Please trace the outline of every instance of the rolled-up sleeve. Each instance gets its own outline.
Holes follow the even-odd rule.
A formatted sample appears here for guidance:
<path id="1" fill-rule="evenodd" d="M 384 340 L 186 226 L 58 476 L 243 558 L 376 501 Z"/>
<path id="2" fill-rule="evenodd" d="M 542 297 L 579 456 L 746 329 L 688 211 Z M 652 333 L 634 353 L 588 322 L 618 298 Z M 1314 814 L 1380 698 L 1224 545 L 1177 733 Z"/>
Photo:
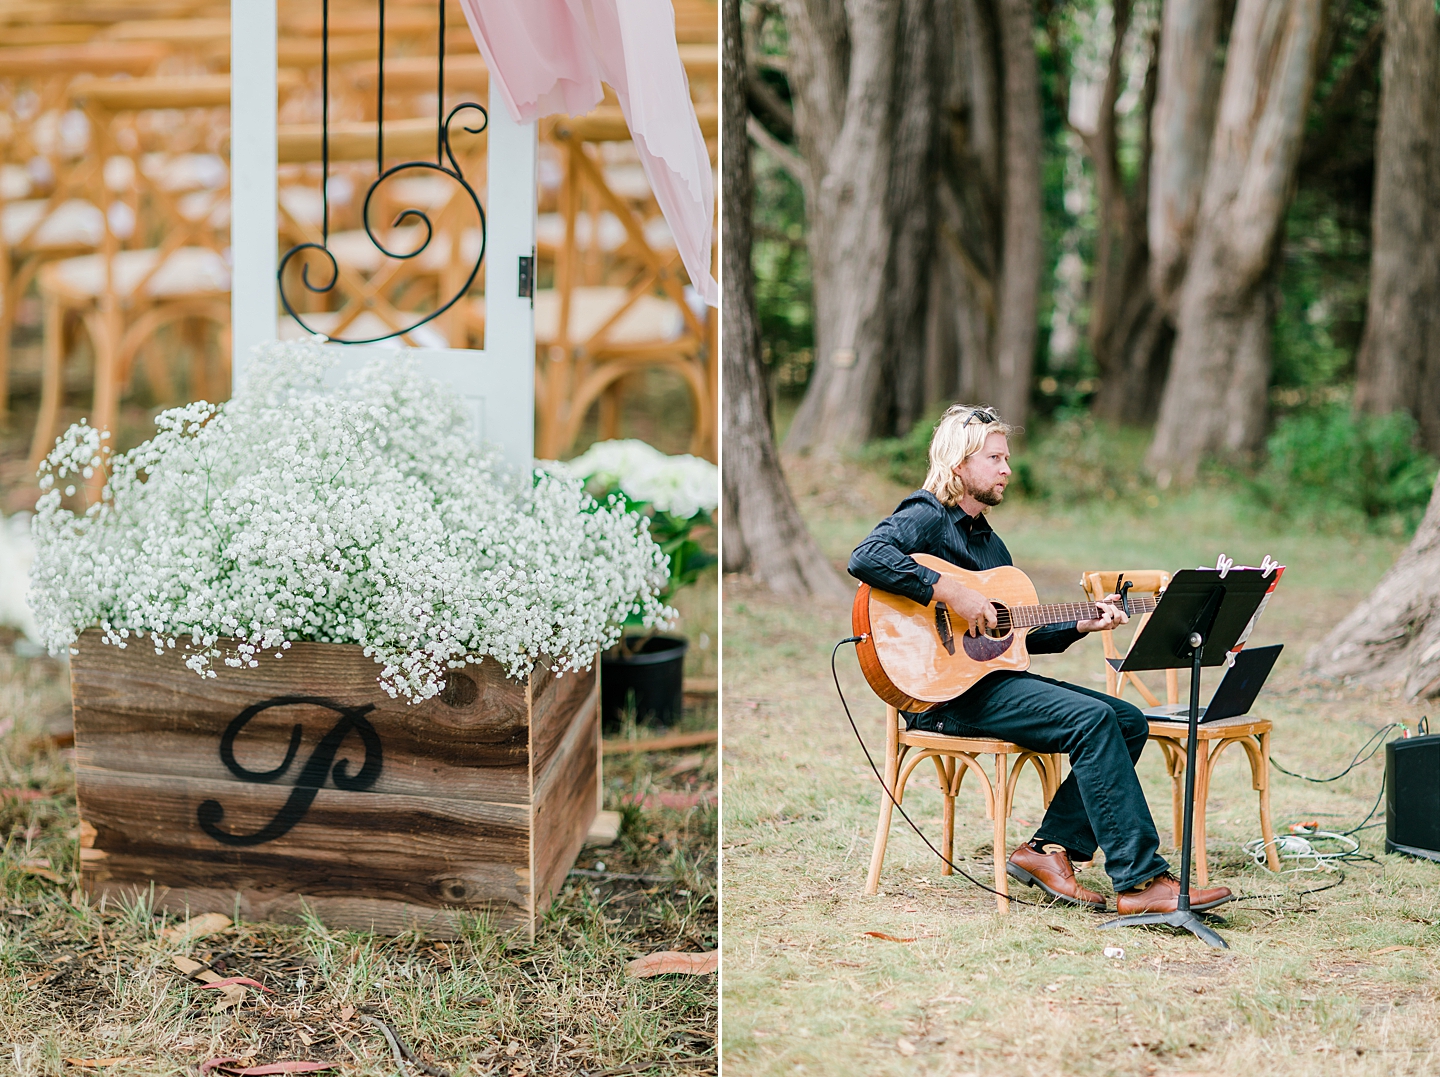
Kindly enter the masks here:
<path id="1" fill-rule="evenodd" d="M 934 548 L 931 532 L 949 521 L 938 505 L 919 495 L 912 495 L 904 500 L 894 513 L 879 523 L 870 534 L 852 553 L 847 568 L 851 575 L 877 589 L 903 596 L 923 605 L 929 605 L 933 596 L 933 585 L 941 578 L 939 573 L 917 563 L 910 554 Z"/>

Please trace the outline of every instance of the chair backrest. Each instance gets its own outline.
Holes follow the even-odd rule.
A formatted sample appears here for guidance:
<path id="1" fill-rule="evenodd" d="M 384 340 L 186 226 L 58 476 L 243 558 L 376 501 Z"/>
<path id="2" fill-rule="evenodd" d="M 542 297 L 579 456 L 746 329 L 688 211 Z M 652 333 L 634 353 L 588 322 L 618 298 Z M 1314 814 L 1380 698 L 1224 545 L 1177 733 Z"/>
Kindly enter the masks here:
<path id="1" fill-rule="evenodd" d="M 1131 584 L 1128 594 L 1132 596 L 1156 596 L 1170 583 L 1171 574 L 1163 570 L 1095 570 L 1083 573 L 1080 582 L 1088 600 L 1097 602 L 1118 591 L 1122 581 Z M 1158 706 L 1161 700 L 1132 672 L 1118 674 L 1107 660 L 1105 667 L 1107 694 L 1121 698 L 1127 685 L 1133 684 L 1148 706 Z M 1115 642 L 1113 629 L 1100 632 L 1105 659 L 1119 659 L 1121 655 Z M 1166 703 L 1178 702 L 1178 681 L 1175 671 L 1170 670 L 1166 672 Z M 1146 612 L 1135 623 L 1135 633 L 1141 631 L 1151 615 Z"/>

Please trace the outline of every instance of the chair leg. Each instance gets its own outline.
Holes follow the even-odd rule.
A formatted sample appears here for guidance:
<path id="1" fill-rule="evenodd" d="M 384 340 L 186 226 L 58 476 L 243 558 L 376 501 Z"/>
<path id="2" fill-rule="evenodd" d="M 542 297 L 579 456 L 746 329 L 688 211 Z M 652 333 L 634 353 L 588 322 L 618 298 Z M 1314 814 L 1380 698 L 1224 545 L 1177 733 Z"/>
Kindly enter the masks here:
<path id="1" fill-rule="evenodd" d="M 1194 833 L 1192 851 L 1198 885 L 1203 887 L 1208 885 L 1208 859 L 1206 849 L 1206 812 L 1211 766 L 1211 744 L 1202 740 L 1197 746 L 1195 785 Z"/>
<path id="2" fill-rule="evenodd" d="M 44 303 L 44 320 L 42 346 L 42 375 L 41 398 L 27 466 L 32 475 L 54 446 L 62 393 L 64 352 L 64 312 L 59 302 L 52 297 L 46 296 Z"/>
<path id="3" fill-rule="evenodd" d="M 892 796 L 896 786 L 899 765 L 898 754 L 898 713 L 894 707 L 887 707 L 886 719 L 887 725 L 885 771 L 884 779 L 886 792 L 882 791 L 879 816 L 869 872 L 865 889 L 867 896 L 878 893 L 878 883 L 886 849 L 893 808 Z"/>
<path id="4" fill-rule="evenodd" d="M 940 774 L 942 801 L 942 849 L 945 859 L 941 871 L 943 876 L 953 875 L 955 800 L 953 793 L 953 779 L 957 761 L 952 757 L 947 757 L 942 764 L 937 756 L 936 761 Z"/>
<path id="5" fill-rule="evenodd" d="M 110 443 L 113 448 L 118 439 L 115 429 L 118 421 L 121 376 L 119 351 L 122 332 L 122 317 L 118 305 L 113 302 L 103 302 L 98 322 L 98 332 L 91 333 L 95 356 L 95 378 L 91 422 L 97 429 L 110 432 Z"/>
<path id="6" fill-rule="evenodd" d="M 1259 786 L 1259 801 L 1260 821 L 1265 848 L 1267 867 L 1273 872 L 1280 872 L 1281 864 L 1276 844 L 1271 813 L 1269 775 L 1269 758 L 1270 732 L 1264 732 L 1258 735 L 1259 747 L 1259 761 L 1257 765 L 1252 758 L 1252 765 L 1258 772 L 1254 775 Z"/>
<path id="7" fill-rule="evenodd" d="M 1008 855 L 1006 831 L 1010 808 L 1008 773 L 1008 756 L 1004 753 L 995 753 L 994 820 L 994 871 L 997 911 L 1002 914 L 1007 913 L 1009 905 L 1007 897 L 1003 896 L 1008 894 L 1008 876 L 1006 870 L 1006 863 Z"/>

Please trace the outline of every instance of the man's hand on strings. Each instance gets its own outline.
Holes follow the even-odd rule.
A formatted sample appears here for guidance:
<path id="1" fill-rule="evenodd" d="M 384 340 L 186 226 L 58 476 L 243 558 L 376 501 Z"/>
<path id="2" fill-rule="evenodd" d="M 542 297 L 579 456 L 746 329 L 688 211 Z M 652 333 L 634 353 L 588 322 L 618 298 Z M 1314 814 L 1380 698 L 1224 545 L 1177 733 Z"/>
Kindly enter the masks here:
<path id="1" fill-rule="evenodd" d="M 968 634 L 978 636 L 982 630 L 994 629 L 998 619 L 996 607 L 979 592 L 952 579 L 942 577 L 933 587 L 932 602 L 943 601 L 950 610 L 969 624 Z"/>
<path id="2" fill-rule="evenodd" d="M 1077 631 L 1084 633 L 1113 629 L 1127 623 L 1129 618 L 1118 604 L 1121 600 L 1120 594 L 1112 594 L 1101 600 L 1097 605 L 1100 616 L 1090 619 L 1078 621 L 1076 625 Z"/>

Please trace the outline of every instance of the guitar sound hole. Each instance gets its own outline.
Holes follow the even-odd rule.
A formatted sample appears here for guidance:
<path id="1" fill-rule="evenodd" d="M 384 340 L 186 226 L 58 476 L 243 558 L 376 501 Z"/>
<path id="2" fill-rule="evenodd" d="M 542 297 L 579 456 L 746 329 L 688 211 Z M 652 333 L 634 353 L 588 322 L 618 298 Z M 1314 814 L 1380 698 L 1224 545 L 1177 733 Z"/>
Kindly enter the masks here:
<path id="1" fill-rule="evenodd" d="M 986 629 L 985 634 L 993 639 L 1002 639 L 1008 636 L 1013 628 L 1010 612 L 1007 607 L 999 603 L 994 603 L 997 615 L 997 623 L 993 629 Z"/>

